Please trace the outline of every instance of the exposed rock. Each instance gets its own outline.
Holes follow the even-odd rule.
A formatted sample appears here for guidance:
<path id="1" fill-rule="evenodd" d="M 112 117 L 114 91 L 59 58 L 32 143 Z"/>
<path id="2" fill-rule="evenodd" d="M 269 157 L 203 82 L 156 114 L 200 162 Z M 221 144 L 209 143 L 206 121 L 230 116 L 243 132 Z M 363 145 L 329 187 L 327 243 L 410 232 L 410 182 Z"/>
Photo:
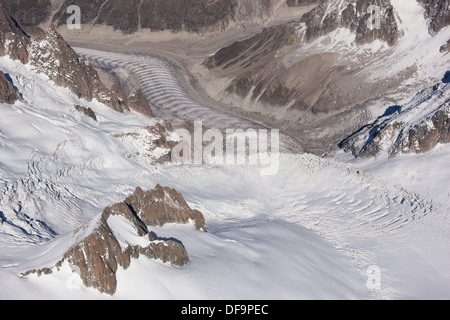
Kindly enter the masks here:
<path id="1" fill-rule="evenodd" d="M 278 8 L 285 4 L 287 0 L 218 0 L 214 1 L 206 0 L 187 1 L 183 0 L 101 0 L 97 1 L 85 0 L 79 0 L 75 3 L 70 0 L 53 1 L 49 0 L 5 0 L 11 15 L 26 26 L 37 26 L 48 21 L 52 21 L 59 26 L 64 25 L 68 18 L 67 8 L 71 5 L 76 4 L 81 8 L 81 23 L 88 25 L 107 25 L 126 34 L 131 34 L 143 29 L 148 29 L 153 31 L 170 30 L 175 32 L 182 31 L 201 33 L 208 32 L 221 31 L 231 26 L 239 27 L 246 22 L 264 23 L 274 18 Z M 317 0 L 297 0 L 297 4 L 289 1 L 288 6 L 293 7 L 317 2 Z"/>
<path id="2" fill-rule="evenodd" d="M 89 101 L 96 99 L 100 102 L 110 107 L 116 111 L 121 112 L 129 110 L 127 106 L 119 99 L 116 93 L 106 88 L 101 81 L 96 70 L 85 60 L 78 55 L 58 33 L 53 26 L 46 32 L 42 31 L 34 35 L 33 40 L 29 46 L 30 62 L 38 71 L 45 74 L 58 85 L 68 88 L 79 97 Z"/>
<path id="3" fill-rule="evenodd" d="M 136 90 L 138 91 L 133 92 L 130 96 L 126 98 L 126 103 L 129 109 L 133 110 L 137 112 L 152 118 L 154 118 L 154 115 L 150 106 L 148 102 L 143 94 L 141 89 Z"/>
<path id="4" fill-rule="evenodd" d="M 192 222 L 195 226 L 196 229 L 206 231 L 205 220 L 201 212 L 190 208 L 181 194 L 174 189 L 158 185 L 154 190 L 146 192 L 139 188 L 137 188 L 134 194 L 125 200 L 126 204 L 134 208 L 138 212 L 139 216 L 146 225 L 153 225 L 162 226 L 167 223 L 179 223 L 184 224 Z"/>
<path id="5" fill-rule="evenodd" d="M 51 13 L 52 9 L 52 0 L 3 0 L 10 15 L 16 20 L 23 26 L 37 26 L 42 23 L 48 19 Z"/>
<path id="6" fill-rule="evenodd" d="M 444 82 L 421 92 L 405 106 L 392 113 L 388 112 L 387 115 L 379 118 L 373 123 L 362 128 L 342 142 L 339 146 L 347 152 L 351 152 L 358 157 L 370 157 L 385 153 L 392 157 L 402 153 L 423 153 L 431 150 L 438 144 L 450 143 L 450 85 Z"/>
<path id="7" fill-rule="evenodd" d="M 89 101 L 96 99 L 100 102 L 110 107 L 116 111 L 121 112 L 129 110 L 126 104 L 118 96 L 115 92 L 106 88 L 100 80 L 97 71 L 86 61 L 79 56 L 58 33 L 54 27 L 50 27 L 47 32 L 37 27 L 28 29 L 32 34 L 28 35 L 20 26 L 16 21 L 11 18 L 5 8 L 5 4 L 0 0 L 0 56 L 8 55 L 13 59 L 17 59 L 24 63 L 30 63 L 37 71 L 45 74 L 58 85 L 68 88 L 79 97 Z"/>
<path id="8" fill-rule="evenodd" d="M 28 36 L 22 28 L 18 25 L 16 21 L 11 18 L 5 7 L 4 3 L 0 0 L 0 56 L 10 55 L 11 59 L 19 60 L 24 64 L 28 62 L 28 53 L 27 48 L 30 41 Z"/>
<path id="9" fill-rule="evenodd" d="M 384 41 L 391 46 L 395 44 L 399 36 L 398 27 L 393 7 L 389 0 L 359 0 L 351 2 L 343 0 L 329 0 L 309 12 L 302 17 L 301 22 L 305 23 L 307 28 L 306 33 L 306 39 L 309 41 L 340 28 L 347 28 L 355 33 L 355 39 L 356 43 L 369 43 L 377 39 Z M 377 6 L 381 9 L 380 16 L 380 28 L 369 28 L 368 24 L 371 14 L 369 11 L 370 6 Z"/>
<path id="10" fill-rule="evenodd" d="M 154 191 L 145 192 L 139 188 L 125 201 L 107 208 L 98 216 L 74 232 L 74 238 L 76 242 L 64 255 L 62 259 L 52 268 L 46 268 L 24 272 L 21 276 L 49 274 L 67 262 L 73 270 L 78 271 L 85 286 L 94 288 L 103 293 L 113 295 L 116 291 L 118 285 L 116 275 L 119 268 L 127 269 L 130 265 L 132 259 L 138 259 L 141 255 L 152 259 L 156 259 L 174 266 L 185 266 L 189 261 L 189 257 L 185 248 L 180 241 L 173 239 L 160 239 L 152 232 L 148 231 L 148 226 L 160 225 L 166 223 L 187 223 L 191 218 L 198 229 L 204 228 L 204 219 L 200 212 L 190 209 L 182 197 L 173 189 L 157 186 Z"/>
<path id="11" fill-rule="evenodd" d="M 230 45 L 221 49 L 214 55 L 206 59 L 204 64 L 209 68 L 219 67 L 226 69 L 232 66 L 247 67 L 251 65 L 253 60 L 256 63 L 259 59 L 264 57 L 268 52 L 272 52 L 275 50 L 279 50 L 286 46 L 292 45 L 298 42 L 298 38 L 295 32 L 295 23 L 290 23 L 288 24 L 284 24 L 267 29 L 248 39 L 240 41 L 237 41 Z"/>
<path id="12" fill-rule="evenodd" d="M 0 73 L 0 103 L 14 104 L 16 101 L 21 99 L 20 93 L 19 93 L 10 80 L 1 70 Z"/>
<path id="13" fill-rule="evenodd" d="M 435 35 L 446 26 L 450 25 L 450 0 L 417 0 L 425 9 L 425 17 L 427 20 L 430 35 Z"/>
<path id="14" fill-rule="evenodd" d="M 440 52 L 443 53 L 450 52 L 450 39 L 449 39 L 446 44 L 442 45 L 440 48 Z"/>
<path id="15" fill-rule="evenodd" d="M 128 131 L 119 133 L 112 134 L 113 137 L 120 139 L 126 144 L 127 149 L 122 151 L 125 157 L 138 161 L 144 161 L 145 164 L 163 164 L 171 162 L 171 150 L 180 142 L 172 137 L 173 129 L 170 123 L 166 121 L 158 121 L 155 124 L 129 132 Z"/>
<path id="16" fill-rule="evenodd" d="M 95 121 L 97 121 L 97 119 L 96 115 L 92 109 L 91 108 L 87 108 L 79 105 L 76 105 L 74 106 L 75 110 L 76 110 L 91 118 Z"/>

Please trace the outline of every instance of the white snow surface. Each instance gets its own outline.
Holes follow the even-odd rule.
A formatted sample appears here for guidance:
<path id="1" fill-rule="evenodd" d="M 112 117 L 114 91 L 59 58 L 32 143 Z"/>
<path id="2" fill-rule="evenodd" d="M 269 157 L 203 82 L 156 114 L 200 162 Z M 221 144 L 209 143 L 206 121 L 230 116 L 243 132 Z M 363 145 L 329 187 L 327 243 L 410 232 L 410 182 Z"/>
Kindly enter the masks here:
<path id="1" fill-rule="evenodd" d="M 1 104 L 0 133 L 0 299 L 409 299 L 450 299 L 450 263 L 449 230 L 450 190 L 448 186 L 450 146 L 439 146 L 431 152 L 421 155 L 401 155 L 395 158 L 355 159 L 346 154 L 337 153 L 334 160 L 306 154 L 296 155 L 280 154 L 280 172 L 271 176 L 261 176 L 257 166 L 183 165 L 154 165 L 139 156 L 143 143 L 114 138 L 113 134 L 135 132 L 158 121 L 133 113 L 120 114 L 99 103 L 80 100 L 66 89 L 57 86 L 45 76 L 36 73 L 31 66 L 0 56 L 0 69 L 9 75 L 25 100 L 11 105 Z M 44 267 L 52 267 L 75 242 L 74 230 L 86 223 L 93 227 L 105 207 L 122 201 L 138 187 L 151 190 L 156 184 L 172 187 L 182 193 L 189 205 L 205 214 L 208 232 L 197 231 L 189 225 L 168 225 L 148 228 L 160 238 L 175 238 L 183 242 L 192 261 L 186 266 L 178 269 L 143 257 L 132 261 L 130 268 L 117 272 L 118 288 L 113 297 L 82 285 L 78 276 L 67 263 L 52 275 L 20 277 L 21 272 Z M 150 74 L 139 73 L 140 79 L 154 85 L 154 92 L 144 92 L 157 104 L 157 115 L 178 118 L 201 117 L 206 127 L 221 124 L 226 128 L 250 128 L 253 124 L 194 104 L 181 90 L 173 72 L 152 58 L 145 58 Z M 432 50 L 416 50 L 403 65 L 385 66 L 386 74 L 428 59 L 437 63 L 418 72 L 417 78 L 435 77 L 444 60 L 434 50 L 443 38 L 442 32 L 433 39 L 418 29 L 405 35 L 398 50 L 389 52 L 406 58 L 407 43 L 414 50 L 414 32 L 429 38 Z M 121 244 L 146 244 L 122 218 L 114 217 L 109 221 Z M 403 6 L 406 1 L 391 0 L 402 19 L 402 31 L 412 27 L 420 9 Z M 381 271 L 379 289 L 369 287 L 367 269 L 376 265 Z M 97 122 L 75 111 L 74 104 L 91 107 L 97 115 Z M 107 65 L 115 58 L 118 66 L 126 69 L 126 55 L 104 55 Z M 102 53 L 83 51 L 97 59 L 101 60 Z M 134 55 L 130 60 L 134 69 L 138 63 Z M 412 16 L 407 10 L 418 10 Z M 347 33 L 338 31 L 346 39 Z"/>

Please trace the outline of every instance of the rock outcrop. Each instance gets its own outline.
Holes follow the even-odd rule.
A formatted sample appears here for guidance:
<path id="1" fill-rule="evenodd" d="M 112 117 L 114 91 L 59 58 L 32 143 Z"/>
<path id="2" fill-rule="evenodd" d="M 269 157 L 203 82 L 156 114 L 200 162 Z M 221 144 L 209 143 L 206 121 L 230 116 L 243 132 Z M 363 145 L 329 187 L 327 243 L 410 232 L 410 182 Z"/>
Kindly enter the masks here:
<path id="1" fill-rule="evenodd" d="M 12 17 L 16 20 L 23 26 L 38 26 L 42 23 L 46 21 L 50 16 L 52 11 L 52 0 L 4 0 L 7 10 Z"/>
<path id="2" fill-rule="evenodd" d="M 154 123 L 154 124 L 131 131 L 126 131 L 112 134 L 112 137 L 122 140 L 127 148 L 121 151 L 123 155 L 129 158 L 139 162 L 150 165 L 168 163 L 172 161 L 172 150 L 179 142 L 177 137 L 173 135 L 173 129 L 171 124 L 167 121 L 158 121 Z"/>
<path id="3" fill-rule="evenodd" d="M 99 215 L 78 229 L 74 233 L 75 244 L 66 252 L 61 260 L 53 268 L 45 268 L 24 272 L 21 276 L 26 277 L 32 274 L 43 275 L 50 274 L 61 268 L 64 263 L 68 263 L 72 269 L 78 272 L 85 286 L 94 288 L 103 293 L 113 295 L 117 289 L 117 281 L 116 274 L 120 268 L 127 269 L 132 260 L 144 256 L 150 259 L 156 259 L 173 266 L 181 267 L 189 263 L 189 257 L 184 245 L 177 239 L 161 239 L 147 228 L 151 226 L 158 226 L 167 223 L 187 223 L 191 221 L 197 229 L 205 229 L 205 221 L 203 215 L 198 211 L 190 209 L 181 195 L 173 189 L 158 185 L 154 190 L 145 192 L 138 187 L 134 194 L 122 202 L 107 208 Z"/>
<path id="4" fill-rule="evenodd" d="M 92 109 L 88 107 L 84 107 L 79 105 L 75 105 L 74 108 L 76 110 L 82 113 L 88 117 L 94 120 L 95 121 L 97 121 L 97 118 L 95 113 Z"/>
<path id="5" fill-rule="evenodd" d="M 190 208 L 181 194 L 174 189 L 158 185 L 154 190 L 145 192 L 141 189 L 137 188 L 134 194 L 125 200 L 125 203 L 135 209 L 139 214 L 139 216 L 146 225 L 157 226 L 162 226 L 168 223 L 178 223 L 183 224 L 192 223 L 196 229 L 206 231 L 205 220 L 201 212 Z"/>
<path id="6" fill-rule="evenodd" d="M 0 73 L 0 103 L 14 104 L 16 101 L 21 99 L 20 93 L 19 93 L 10 80 L 1 70 Z"/>
<path id="7" fill-rule="evenodd" d="M 100 80 L 97 71 L 85 60 L 78 55 L 52 26 L 46 32 L 38 27 L 28 28 L 29 34 L 24 31 L 18 22 L 13 19 L 7 11 L 3 0 L 0 0 L 0 56 L 8 55 L 11 59 L 18 60 L 25 64 L 30 63 L 37 71 L 46 75 L 58 85 L 68 88 L 79 97 L 89 101 L 95 99 L 104 104 L 119 112 L 129 111 L 126 101 L 121 100 L 116 92 L 107 89 Z M 142 104 L 142 100 L 135 103 Z"/>
<path id="8" fill-rule="evenodd" d="M 379 155 L 384 153 L 391 157 L 395 156 L 402 153 L 423 153 L 432 150 L 438 144 L 450 143 L 450 85 L 444 82 L 436 85 L 421 92 L 413 99 L 409 103 L 402 107 L 390 108 L 393 112 L 388 112 L 379 118 L 373 123 L 365 126 L 343 141 L 340 146 L 345 152 L 352 152 L 355 157 L 370 157 Z"/>
<path id="9" fill-rule="evenodd" d="M 295 7 L 318 2 L 321 0 L 218 0 L 214 1 L 206 0 L 187 1 L 183 0 L 143 0 L 139 1 L 119 0 L 102 0 L 94 2 L 90 0 L 79 0 L 75 2 L 68 0 L 63 0 L 56 2 L 49 0 L 5 0 L 10 13 L 21 23 L 27 26 L 37 26 L 45 22 L 52 21 L 58 26 L 64 25 L 70 15 L 66 12 L 68 7 L 75 4 L 81 8 L 81 23 L 85 25 L 108 25 L 125 34 L 131 34 L 141 30 L 161 31 L 168 30 L 175 32 L 184 31 L 195 33 L 222 31 L 229 27 L 239 27 L 247 22 L 264 23 L 275 18 L 277 10 L 284 5 Z"/>
<path id="10" fill-rule="evenodd" d="M 129 109 L 126 104 L 122 102 L 114 91 L 107 89 L 100 80 L 98 73 L 89 63 L 78 55 L 58 33 L 53 26 L 47 32 L 41 31 L 36 32 L 29 46 L 29 59 L 31 64 L 35 67 L 37 71 L 45 74 L 58 85 L 68 88 L 79 97 L 89 101 L 95 99 L 104 104 L 119 112 L 129 111 Z"/>
<path id="11" fill-rule="evenodd" d="M 339 28 L 349 28 L 355 35 L 355 42 L 360 44 L 369 43 L 377 39 L 381 40 L 387 43 L 391 46 L 395 44 L 399 36 L 398 28 L 393 7 L 389 0 L 359 0 L 350 2 L 342 0 L 329 0 L 304 15 L 301 20 L 307 26 L 306 35 L 306 39 L 310 41 L 318 37 L 331 32 Z M 379 27 L 374 25 L 369 29 L 368 22 L 373 14 L 369 12 L 371 6 L 376 6 L 380 9 L 379 16 Z"/>
<path id="12" fill-rule="evenodd" d="M 28 51 L 27 49 L 30 42 L 29 36 L 25 32 L 18 24 L 15 20 L 11 18 L 6 8 L 4 3 L 0 0 L 0 56 L 9 55 L 12 59 L 19 60 L 23 63 L 28 63 Z"/>
<path id="13" fill-rule="evenodd" d="M 152 110 L 141 89 L 139 89 L 129 95 L 126 99 L 126 103 L 129 109 L 137 112 L 147 116 L 151 118 L 155 117 Z"/>
<path id="14" fill-rule="evenodd" d="M 435 35 L 446 26 L 450 25 L 450 0 L 417 0 L 425 9 L 425 17 L 427 20 L 430 35 Z"/>

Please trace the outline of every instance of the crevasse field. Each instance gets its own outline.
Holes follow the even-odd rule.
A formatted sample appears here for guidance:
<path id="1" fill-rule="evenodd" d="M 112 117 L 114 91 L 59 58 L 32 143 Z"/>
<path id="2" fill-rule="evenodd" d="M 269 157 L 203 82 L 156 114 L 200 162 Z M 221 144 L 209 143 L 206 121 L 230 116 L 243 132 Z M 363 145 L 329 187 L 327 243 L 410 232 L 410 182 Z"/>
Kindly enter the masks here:
<path id="1" fill-rule="evenodd" d="M 193 165 L 153 165 L 152 159 L 168 150 L 142 151 L 142 146 L 153 138 L 143 134 L 133 142 L 113 137 L 117 133 L 135 132 L 158 121 L 132 113 L 120 114 L 96 102 L 81 101 L 66 89 L 58 87 L 44 76 L 35 73 L 31 67 L 0 57 L 0 66 L 13 80 L 25 100 L 11 106 L 1 104 L 0 133 L 1 158 L 0 163 L 0 219 L 0 299 L 7 299 L 239 299 L 367 299 L 450 298 L 450 250 L 448 246 L 450 194 L 448 161 L 450 146 L 441 146 L 424 155 L 403 155 L 393 159 L 356 160 L 344 154 L 337 154 L 334 160 L 306 154 L 294 155 L 281 152 L 279 171 L 276 175 L 261 176 L 259 166 Z M 150 229 L 161 237 L 175 237 L 183 242 L 192 261 L 186 267 L 176 268 L 144 258 L 133 260 L 130 269 L 119 271 L 117 293 L 112 297 L 82 286 L 81 281 L 68 265 L 51 275 L 21 278 L 19 273 L 32 269 L 53 266 L 73 242 L 73 230 L 101 213 L 104 207 L 122 201 L 138 187 L 151 190 L 157 183 L 175 188 L 182 193 L 190 206 L 201 211 L 207 220 L 207 233 L 200 232 L 187 225 L 170 225 Z M 217 123 L 224 121 L 245 128 L 249 124 L 209 110 L 207 115 Z M 97 115 L 98 123 L 73 110 L 76 103 L 91 107 Z M 125 240 L 134 241 L 126 225 L 116 220 L 115 227 Z M 375 287 L 371 270 L 378 270 Z"/>

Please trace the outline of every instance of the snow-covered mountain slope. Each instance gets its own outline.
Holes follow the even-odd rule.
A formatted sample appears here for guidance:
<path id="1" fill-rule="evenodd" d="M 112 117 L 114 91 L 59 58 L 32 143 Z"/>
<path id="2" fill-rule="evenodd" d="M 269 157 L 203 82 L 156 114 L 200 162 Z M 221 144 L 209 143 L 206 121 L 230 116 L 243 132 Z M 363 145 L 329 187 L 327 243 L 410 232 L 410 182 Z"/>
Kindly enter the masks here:
<path id="1" fill-rule="evenodd" d="M 86 101 L 68 89 L 56 85 L 48 76 L 36 72 L 35 66 L 0 56 L 0 67 L 9 89 L 20 93 L 20 97 L 0 104 L 0 284 L 0 299 L 116 299 L 408 299 L 450 299 L 449 198 L 448 145 L 438 145 L 433 151 L 418 155 L 400 155 L 394 159 L 381 158 L 355 159 L 348 154 L 337 153 L 334 160 L 309 154 L 291 154 L 286 152 L 302 148 L 282 148 L 278 173 L 263 177 L 258 165 L 233 166 L 160 163 L 159 159 L 167 160 L 171 145 L 179 140 L 165 121 L 148 118 L 133 112 L 119 113 L 96 100 Z M 181 86 L 171 67 L 158 59 L 89 51 L 83 52 L 100 66 L 122 70 L 124 83 L 128 84 L 128 77 L 136 76 L 143 92 L 154 105 L 156 115 L 182 120 L 203 120 L 205 127 L 222 129 L 261 128 L 252 122 L 195 102 Z M 131 202 L 122 202 L 140 190 L 152 190 L 158 185 L 169 186 L 182 193 L 187 206 L 204 214 L 207 232 L 199 232 L 190 225 L 166 224 L 149 228 Z M 448 27 L 434 37 L 420 29 L 420 35 L 429 40 L 431 53 L 414 43 L 400 42 L 377 61 L 368 60 L 364 66 L 382 66 L 387 74 L 436 57 L 405 83 L 415 90 L 417 83 L 438 75 L 446 61 L 438 45 Z M 361 47 L 353 47 L 354 35 L 340 28 L 334 34 L 308 44 L 303 48 L 317 53 L 329 49 L 351 53 L 338 59 L 351 58 L 356 54 L 384 53 L 385 44 L 377 42 Z M 143 254 L 170 242 L 178 249 L 184 248 L 176 268 L 154 259 L 159 255 Z M 108 269 L 107 295 L 89 287 L 85 272 L 100 273 Z M 413 27 L 413 18 L 424 12 L 415 7 L 412 14 L 402 2 L 391 0 L 403 22 L 400 27 Z M 442 103 L 447 97 L 447 84 L 441 84 L 427 100 Z M 98 246 L 91 251 L 94 263 L 87 268 L 82 268 L 89 259 L 83 248 L 91 242 Z M 419 110 L 420 121 L 430 105 L 411 103 L 405 110 Z M 118 204 L 126 215 L 113 214 L 104 208 Z M 406 64 L 384 66 L 381 62 L 396 57 Z M 387 106 L 375 103 L 371 105 L 374 114 L 385 111 Z M 125 260 L 111 268 L 106 264 L 125 254 Z M 282 134 L 280 143 L 289 147 L 294 143 Z M 414 96 L 409 94 L 395 96 L 406 103 Z M 107 267 L 95 264 L 100 254 Z M 185 203 L 170 201 L 178 208 L 185 209 Z M 408 56 L 407 50 L 416 46 L 418 50 Z M 414 32 L 402 39 L 413 40 Z M 370 69 L 361 69 L 364 75 L 370 74 Z M 416 119 L 406 113 L 402 119 Z M 101 225 L 110 232 L 98 232 Z M 169 142 L 166 148 L 161 146 L 160 141 Z M 165 205 L 154 199 L 156 207 Z M 301 53 L 291 53 L 290 59 Z"/>
<path id="2" fill-rule="evenodd" d="M 135 113 L 120 114 L 108 109 L 102 104 L 95 101 L 89 102 L 79 98 L 65 88 L 56 86 L 47 76 L 35 72 L 33 67 L 5 57 L 0 57 L 0 67 L 8 75 L 23 97 L 23 101 L 19 101 L 12 105 L 2 104 L 2 116 L 0 121 L 2 154 L 0 184 L 2 185 L 1 200 L 2 223 L 0 241 L 5 245 L 17 246 L 29 242 L 33 244 L 47 241 L 56 235 L 69 231 L 90 218 L 83 213 L 85 208 L 100 207 L 113 203 L 114 193 L 109 191 L 119 188 L 128 175 L 141 169 L 136 164 L 136 158 L 144 166 L 168 154 L 170 150 L 152 146 L 151 141 L 158 139 L 161 134 L 167 135 L 167 140 L 174 139 L 170 132 L 163 132 L 164 124 L 153 134 L 144 128 L 158 125 L 161 121 L 143 117 Z M 89 107 L 96 113 L 97 122 L 75 110 L 74 105 Z M 143 130 L 147 135 L 134 135 L 135 139 L 130 138 L 128 133 Z"/>
<path id="3" fill-rule="evenodd" d="M 328 0 L 305 15 L 301 20 L 268 28 L 258 34 L 213 52 L 191 69 L 211 96 L 227 104 L 237 112 L 248 113 L 265 124 L 282 128 L 292 136 L 298 138 L 307 151 L 322 154 L 347 136 L 384 113 L 389 106 L 405 104 L 419 92 L 439 82 L 447 71 L 450 63 L 448 52 L 443 49 L 449 39 L 450 26 L 443 19 L 427 14 L 423 2 L 395 0 L 384 1 L 350 1 Z M 380 24 L 379 29 L 368 27 L 370 4 L 380 9 L 377 15 Z M 448 16 L 447 1 L 433 1 L 439 9 L 435 15 Z M 430 32 L 429 27 L 435 17 L 440 20 L 438 32 Z M 209 85 L 213 80 L 217 81 L 222 86 Z"/>

